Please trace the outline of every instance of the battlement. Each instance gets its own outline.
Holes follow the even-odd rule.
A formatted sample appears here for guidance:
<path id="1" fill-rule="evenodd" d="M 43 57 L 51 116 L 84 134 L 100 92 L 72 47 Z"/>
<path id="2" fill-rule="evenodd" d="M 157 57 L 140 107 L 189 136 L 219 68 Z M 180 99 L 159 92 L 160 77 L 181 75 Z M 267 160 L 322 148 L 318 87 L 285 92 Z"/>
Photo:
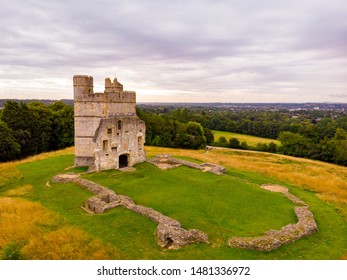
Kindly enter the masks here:
<path id="1" fill-rule="evenodd" d="M 113 81 L 109 78 L 105 78 L 105 89 L 103 93 L 94 93 L 93 77 L 85 75 L 76 75 L 73 77 L 74 93 L 74 102 L 102 102 L 113 103 L 111 102 L 120 103 L 136 103 L 136 93 L 133 91 L 123 91 L 123 86 L 115 77 Z"/>
<path id="2" fill-rule="evenodd" d="M 114 93 L 123 92 L 123 85 L 118 82 L 116 77 L 113 81 L 112 83 L 110 78 L 106 78 L 105 81 L 105 89 L 104 93 Z"/>
<path id="3" fill-rule="evenodd" d="M 75 75 L 73 78 L 74 87 L 75 86 L 89 86 L 93 87 L 93 78 L 92 76 L 82 75 Z"/>

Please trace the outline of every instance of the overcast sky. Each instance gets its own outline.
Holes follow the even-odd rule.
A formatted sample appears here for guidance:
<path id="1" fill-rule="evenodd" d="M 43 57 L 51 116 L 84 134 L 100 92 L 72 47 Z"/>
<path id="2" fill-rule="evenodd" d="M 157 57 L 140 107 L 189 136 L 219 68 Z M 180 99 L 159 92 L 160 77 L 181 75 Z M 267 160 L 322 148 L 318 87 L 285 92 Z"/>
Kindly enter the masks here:
<path id="1" fill-rule="evenodd" d="M 126 90 L 137 91 L 137 100 L 141 102 L 341 102 L 347 102 L 347 0 L 140 0 L 0 0 L 0 98 L 41 98 L 52 99 L 73 98 L 72 76 L 78 74 L 93 75 L 95 92 L 104 91 L 104 79 L 117 77 Z"/>

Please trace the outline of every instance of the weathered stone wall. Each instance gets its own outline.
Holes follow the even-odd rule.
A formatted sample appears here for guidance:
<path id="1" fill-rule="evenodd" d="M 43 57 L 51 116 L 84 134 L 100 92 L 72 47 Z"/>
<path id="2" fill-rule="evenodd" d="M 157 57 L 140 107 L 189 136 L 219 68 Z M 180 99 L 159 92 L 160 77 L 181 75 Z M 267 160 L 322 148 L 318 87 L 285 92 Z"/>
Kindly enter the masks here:
<path id="1" fill-rule="evenodd" d="M 112 83 L 109 78 L 105 79 L 105 89 L 104 93 L 94 93 L 93 84 L 93 78 L 89 76 L 78 75 L 73 77 L 74 87 L 74 103 L 75 147 L 75 166 L 96 166 L 96 170 L 114 168 L 118 168 L 118 155 L 125 154 L 129 155 L 129 162 L 130 166 L 134 164 L 145 160 L 144 151 L 144 139 L 141 143 L 142 149 L 137 148 L 138 144 L 138 139 L 136 135 L 139 131 L 133 132 L 131 131 L 141 126 L 142 133 L 145 133 L 145 124 L 136 117 L 136 93 L 132 91 L 123 91 L 123 86 L 115 78 Z M 120 142 L 126 147 L 123 151 L 121 146 L 119 146 L 116 153 L 100 153 L 100 146 L 95 145 L 95 134 L 103 120 L 116 117 L 120 118 L 131 117 L 137 118 L 135 127 L 133 126 L 134 122 L 128 125 L 128 135 L 122 134 L 124 140 Z M 95 164 L 96 154 L 98 155 L 97 164 Z M 124 127 L 126 121 L 131 119 L 123 119 Z"/>
<path id="2" fill-rule="evenodd" d="M 292 194 L 290 194 L 287 188 L 276 185 L 262 185 L 261 188 L 270 191 L 282 193 L 295 204 L 304 205 L 306 206 L 295 207 L 294 210 L 298 220 L 297 224 L 290 224 L 283 227 L 279 230 L 270 230 L 264 233 L 264 235 L 256 237 L 233 237 L 229 239 L 228 244 L 229 246 L 243 249 L 251 249 L 261 251 L 271 251 L 276 249 L 285 244 L 291 243 L 299 239 L 313 234 L 318 231 L 318 228 L 311 212 L 305 202 L 304 202 Z"/>
<path id="3" fill-rule="evenodd" d="M 303 206 L 301 207 L 295 207 L 294 210 L 298 219 L 298 223 L 294 224 L 290 224 L 283 227 L 279 230 L 272 230 L 265 232 L 263 236 L 255 237 L 232 237 L 228 242 L 228 246 L 245 249 L 251 249 L 261 251 L 271 251 L 276 249 L 285 244 L 291 243 L 301 238 L 314 234 L 318 229 L 312 214 L 308 207 Z"/>
<path id="4" fill-rule="evenodd" d="M 93 139 L 94 145 L 94 149 L 95 163 L 91 169 L 96 171 L 110 169 L 119 169 L 119 156 L 126 155 L 128 161 L 128 165 L 132 166 L 137 163 L 142 162 L 146 160 L 144 147 L 145 139 L 145 132 L 146 130 L 145 123 L 136 116 L 119 116 L 106 119 L 102 119 Z"/>
<path id="5" fill-rule="evenodd" d="M 122 206 L 127 209 L 150 219 L 158 224 L 156 235 L 158 245 L 164 248 L 171 249 L 175 249 L 195 243 L 209 243 L 208 236 L 204 233 L 196 229 L 185 230 L 179 222 L 151 208 L 135 204 L 131 198 L 123 195 L 118 195 L 113 191 L 105 187 L 85 179 L 80 178 L 78 175 L 72 174 L 62 174 L 53 177 L 52 180 L 55 183 L 68 183 L 70 182 L 75 183 L 97 195 L 88 199 L 85 203 L 84 208 L 87 212 L 91 212 L 100 214 L 110 209 L 120 206 Z"/>
<path id="6" fill-rule="evenodd" d="M 149 159 L 146 161 L 162 169 L 167 169 L 179 166 L 181 165 L 200 170 L 204 172 L 210 172 L 219 175 L 223 174 L 226 170 L 226 168 L 222 166 L 214 164 L 208 163 L 204 163 L 200 164 L 180 159 L 174 158 L 170 155 L 166 154 L 160 154 L 153 158 Z"/>

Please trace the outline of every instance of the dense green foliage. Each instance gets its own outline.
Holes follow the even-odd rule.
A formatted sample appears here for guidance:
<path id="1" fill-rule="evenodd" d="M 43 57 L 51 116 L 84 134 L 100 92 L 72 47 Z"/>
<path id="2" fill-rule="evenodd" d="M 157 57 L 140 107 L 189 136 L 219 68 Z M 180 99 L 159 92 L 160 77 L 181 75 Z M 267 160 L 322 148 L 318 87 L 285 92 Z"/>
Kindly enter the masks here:
<path id="1" fill-rule="evenodd" d="M 151 113 L 164 119 L 173 122 L 178 121 L 183 123 L 193 121 L 199 123 L 204 127 L 212 130 L 225 131 L 244 134 L 273 139 L 278 139 L 282 142 L 280 149 L 275 143 L 269 144 L 259 143 L 256 148 L 248 146 L 247 143 L 238 143 L 236 139 L 217 139 L 220 146 L 242 149 L 252 149 L 260 151 L 273 152 L 278 152 L 289 155 L 314 159 L 335 163 L 347 166 L 347 115 L 344 111 L 324 110 L 289 110 L 285 109 L 277 110 L 269 110 L 241 108 L 236 111 L 231 110 L 227 108 L 205 107 L 178 108 L 165 106 L 148 106 L 142 110 L 146 110 L 147 114 Z"/>
<path id="2" fill-rule="evenodd" d="M 173 147 L 177 148 L 196 149 L 203 148 L 207 145 L 211 144 L 214 140 L 212 132 L 208 129 L 202 127 L 200 123 L 193 121 L 181 122 L 167 115 L 158 114 L 150 112 L 137 108 L 137 113 L 138 117 L 146 122 L 146 144 L 152 146 Z"/>
<path id="3" fill-rule="evenodd" d="M 20 146 L 16 141 L 13 131 L 8 127 L 6 123 L 0 120 L 0 161 L 17 159 L 16 158 L 20 153 Z"/>
<path id="4" fill-rule="evenodd" d="M 58 101 L 47 106 L 39 102 L 32 102 L 27 104 L 23 103 L 18 103 L 14 101 L 7 101 L 4 108 L 0 113 L 0 161 L 6 161 L 21 158 L 48 151 L 60 149 L 65 147 L 72 146 L 74 141 L 73 112 L 73 108 Z"/>
<path id="5" fill-rule="evenodd" d="M 178 108 L 167 106 L 143 106 L 137 109 L 137 114 L 146 124 L 146 144 L 156 146 L 195 149 L 203 148 L 207 145 L 215 144 L 226 147 L 241 149 L 248 149 L 289 155 L 314 159 L 340 164 L 347 165 L 347 115 L 344 111 L 324 110 L 291 110 L 283 109 L 273 110 L 241 108 L 235 111 L 227 108 L 205 107 Z M 27 104 L 7 101 L 4 108 L 0 113 L 0 161 L 6 161 L 26 157 L 30 155 L 62 148 L 73 145 L 74 140 L 73 129 L 73 107 L 60 102 L 56 102 L 48 105 L 38 102 L 32 102 Z M 225 131 L 281 140 L 281 147 L 274 143 L 260 143 L 253 146 L 236 138 L 224 139 L 225 138 L 215 139 L 211 130 Z"/>

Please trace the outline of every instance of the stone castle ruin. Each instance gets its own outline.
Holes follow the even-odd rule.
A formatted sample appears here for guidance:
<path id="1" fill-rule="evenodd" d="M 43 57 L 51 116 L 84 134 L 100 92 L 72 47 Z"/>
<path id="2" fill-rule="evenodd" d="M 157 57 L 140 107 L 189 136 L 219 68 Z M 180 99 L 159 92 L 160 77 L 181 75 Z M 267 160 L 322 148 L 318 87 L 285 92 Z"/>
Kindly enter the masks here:
<path id="1" fill-rule="evenodd" d="M 105 81 L 105 93 L 93 93 L 93 77 L 79 75 L 73 77 L 74 88 L 75 132 L 75 166 L 89 166 L 89 171 L 98 171 L 108 169 L 118 169 L 146 161 L 144 147 L 146 127 L 144 121 L 140 120 L 136 114 L 136 93 L 131 91 L 123 91 L 123 86 L 115 78 L 112 83 L 108 77 Z M 166 249 L 176 249 L 195 243 L 210 243 L 207 234 L 197 229 L 184 229 L 180 222 L 153 209 L 145 206 L 136 204 L 129 196 L 118 195 L 112 190 L 91 181 L 81 178 L 79 174 L 57 174 L 51 181 L 55 183 L 74 183 L 95 194 L 85 202 L 83 209 L 89 213 L 101 214 L 108 210 L 121 206 L 128 210 L 148 218 L 157 224 L 156 239 L 159 246 Z M 250 237 L 242 237 L 234 236 L 229 239 L 227 243 L 229 247 L 265 251 L 272 251 L 283 245 L 291 243 L 303 237 L 311 235 L 318 231 L 317 225 L 307 204 L 289 192 L 287 188 L 276 185 L 264 185 L 260 188 L 269 191 L 280 192 L 297 205 L 294 210 L 298 220 L 297 224 L 289 224 L 284 226 L 279 230 L 269 230 L 260 236 Z M 166 154 L 162 154 L 147 161 L 162 169 L 174 168 L 182 165 L 218 175 L 222 175 L 226 171 L 225 167 L 209 163 L 196 163 L 172 157 Z"/>
<path id="2" fill-rule="evenodd" d="M 93 86 L 93 77 L 84 75 L 77 75 L 73 77 L 74 93 L 74 110 L 75 140 L 75 166 L 89 166 L 90 170 L 97 171 L 109 169 L 117 169 L 133 165 L 142 162 L 146 161 L 144 148 L 146 127 L 144 121 L 140 120 L 136 114 L 136 93 L 132 91 L 123 91 L 123 86 L 115 78 L 112 83 L 108 77 L 105 81 L 105 89 L 104 93 L 94 93 Z"/>

